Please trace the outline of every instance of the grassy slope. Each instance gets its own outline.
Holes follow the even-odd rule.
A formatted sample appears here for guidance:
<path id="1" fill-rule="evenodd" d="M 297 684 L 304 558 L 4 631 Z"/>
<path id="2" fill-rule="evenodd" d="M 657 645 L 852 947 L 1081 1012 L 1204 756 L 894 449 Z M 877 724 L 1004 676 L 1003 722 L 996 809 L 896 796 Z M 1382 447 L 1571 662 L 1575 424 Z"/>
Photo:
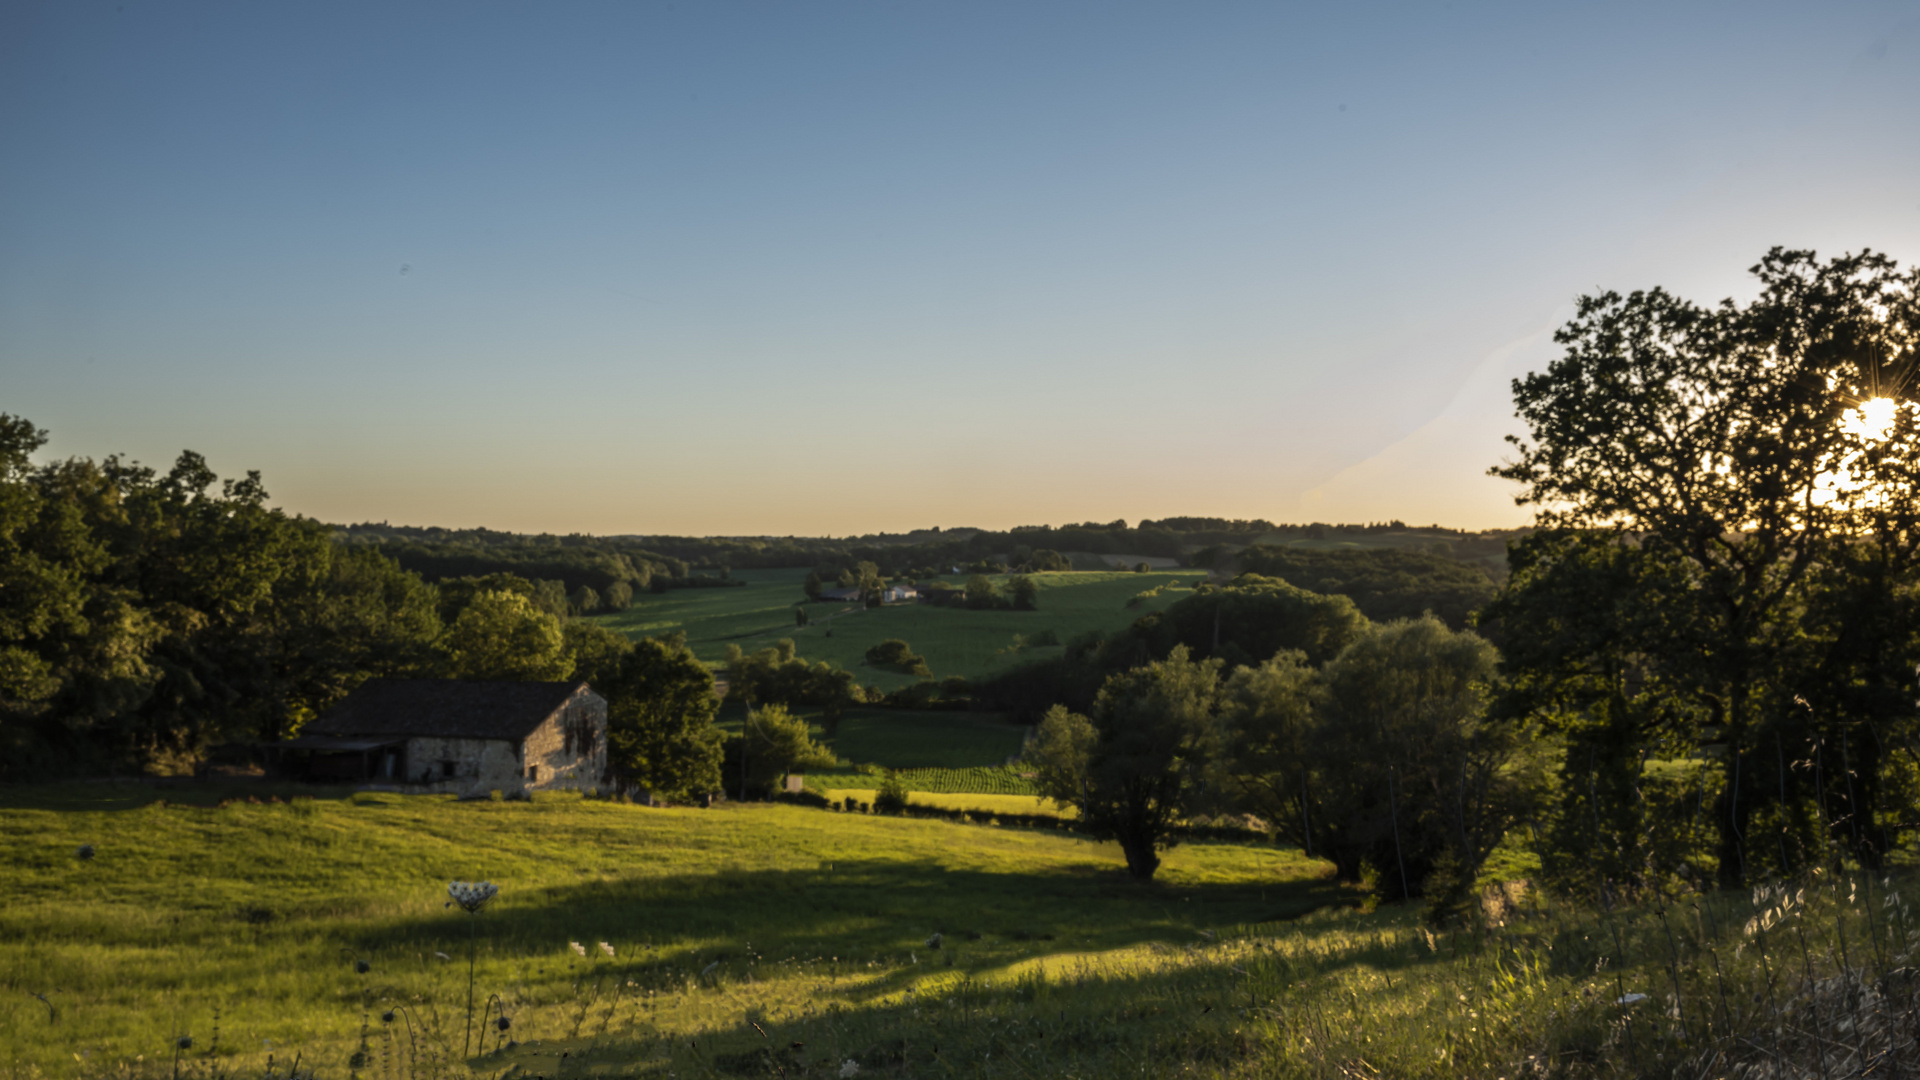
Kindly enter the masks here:
<path id="1" fill-rule="evenodd" d="M 1273 849 L 1193 845 L 1171 853 L 1160 883 L 1144 889 L 1124 880 L 1115 848 L 1068 836 L 757 805 L 716 810 L 652 810 L 559 796 L 524 805 L 373 794 L 217 809 L 151 805 L 152 789 L 97 786 L 5 792 L 0 807 L 0 861 L 13 868 L 10 900 L 0 920 L 0 1019 L 13 1063 L 55 1069 L 77 1051 L 105 1060 L 163 1056 L 173 1034 L 191 1032 L 205 1047 L 218 1008 L 221 1048 L 255 1059 L 267 1045 L 304 1047 L 337 1068 L 361 1022 L 363 989 L 372 1011 L 410 1002 L 445 1034 L 463 996 L 467 916 L 443 909 L 447 880 L 491 878 L 502 898 L 480 918 L 479 994 L 502 993 L 521 1040 L 567 1035 L 586 992 L 576 982 L 614 973 L 655 991 L 638 1026 L 683 1033 L 738 1026 L 743 1010 L 868 1005 L 925 977 L 986 976 L 1034 955 L 1135 950 L 1152 941 L 1196 941 L 1196 930 L 1300 913 L 1334 897 L 1320 865 Z M 954 967 L 936 966 L 922 941 L 936 930 L 953 936 Z M 370 958 L 375 971 L 363 979 L 351 974 L 349 956 Z M 100 855 L 83 863 L 72 852 L 91 841 Z M 703 990 L 687 981 L 716 961 Z M 608 962 L 594 946 L 609 941 L 621 959 Z M 568 951 L 573 939 L 589 946 L 587 960 Z"/>
<path id="2" fill-rule="evenodd" d="M 1268 848 L 1195 844 L 1175 850 L 1152 886 L 1125 880 L 1114 848 L 1071 836 L 764 806 L 660 811 L 562 797 L 515 805 L 379 795 L 214 809 L 152 806 L 152 788 L 84 786 L 0 790 L 0 863 L 10 868 L 0 919 L 0 1050 L 10 1077 L 171 1077 L 171 1039 L 195 1036 L 183 1074 L 197 1079 L 258 1069 L 269 1050 L 330 1078 L 345 1075 L 364 1020 L 368 1026 L 367 1079 L 485 1076 L 1258 1076 L 1371 1077 L 1720 1075 L 1783 1054 L 1797 1075 L 1830 1075 L 1847 1052 L 1896 1053 L 1914 1019 L 1886 1011 L 1908 995 L 1920 924 L 1878 878 L 1831 876 L 1784 894 L 1708 894 L 1600 913 L 1549 905 L 1483 934 L 1428 935 L 1408 909 L 1353 912 L 1316 862 Z M 462 1054 L 467 931 L 478 930 L 478 995 L 503 999 L 520 1047 L 469 1059 Z M 444 908 L 446 880 L 491 877 L 502 897 L 477 919 Z M 73 855 L 83 841 L 99 845 L 91 862 Z M 213 794 L 176 787 L 176 800 Z"/>
<path id="3" fill-rule="evenodd" d="M 1164 609 L 1206 577 L 1203 571 L 1177 570 L 1138 574 L 1127 572 L 1071 572 L 1033 575 L 1041 590 L 1036 612 L 971 611 L 914 604 L 867 610 L 832 604 L 808 604 L 815 626 L 795 627 L 792 605 L 801 600 L 805 570 L 738 571 L 735 576 L 750 583 L 740 588 L 677 590 L 661 596 L 642 595 L 630 611 L 596 618 L 612 628 L 638 637 L 684 630 L 698 657 L 718 662 L 729 643 L 750 651 L 793 637 L 801 656 L 831 662 L 857 672 L 861 682 L 890 689 L 913 682 L 912 677 L 862 667 L 865 649 L 887 638 L 903 638 L 927 658 L 935 676 L 976 678 L 1049 652 L 1047 648 L 1011 651 L 1016 633 L 1030 639 L 1051 630 L 1063 643 L 1087 631 L 1115 632 L 1150 611 Z M 1134 609 L 1126 602 L 1138 593 L 1170 582 L 1180 583 Z"/>

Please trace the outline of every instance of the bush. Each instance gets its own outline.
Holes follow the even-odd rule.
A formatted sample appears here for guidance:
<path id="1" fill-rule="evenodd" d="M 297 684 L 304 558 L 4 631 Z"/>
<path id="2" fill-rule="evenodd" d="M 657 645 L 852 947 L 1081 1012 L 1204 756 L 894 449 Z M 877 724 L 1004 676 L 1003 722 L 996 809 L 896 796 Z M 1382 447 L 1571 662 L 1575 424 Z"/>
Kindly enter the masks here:
<path id="1" fill-rule="evenodd" d="M 929 676 L 931 672 L 923 656 L 914 653 L 906 641 L 899 639 L 889 639 L 867 649 L 864 658 L 869 665 L 910 675 Z"/>
<path id="2" fill-rule="evenodd" d="M 875 794 L 873 802 L 873 809 L 875 813 L 898 815 L 906 813 L 909 803 L 907 788 L 896 772 L 889 770 Z"/>
<path id="3" fill-rule="evenodd" d="M 923 680 L 887 694 L 880 700 L 883 706 L 896 709 L 926 709 L 933 705 L 937 689 L 936 684 L 929 680 Z"/>
<path id="4" fill-rule="evenodd" d="M 798 792 L 780 792 L 775 796 L 776 801 L 821 809 L 838 808 L 838 803 L 830 803 L 824 795 L 804 789 Z"/>

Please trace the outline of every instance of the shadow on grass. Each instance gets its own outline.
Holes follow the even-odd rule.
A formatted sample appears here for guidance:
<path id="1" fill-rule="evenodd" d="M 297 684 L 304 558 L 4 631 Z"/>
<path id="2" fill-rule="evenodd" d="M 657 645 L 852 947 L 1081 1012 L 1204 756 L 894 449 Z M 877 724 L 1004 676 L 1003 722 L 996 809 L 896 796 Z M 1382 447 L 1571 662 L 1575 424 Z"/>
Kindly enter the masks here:
<path id="1" fill-rule="evenodd" d="M 1178 943 L 1160 942 L 1152 922 L 1111 928 L 1107 944 L 1156 945 L 1113 964 L 1094 957 L 1062 964 L 981 971 L 936 964 L 934 952 L 922 950 L 919 967 L 897 967 L 857 988 L 819 978 L 820 997 L 752 999 L 752 978 L 703 981 L 692 991 L 710 1000 L 702 1030 L 665 1032 L 618 998 L 602 1012 L 598 1001 L 581 1015 L 600 1020 L 566 1037 L 493 1050 L 471 1059 L 474 1071 L 531 1077 L 667 1075 L 814 1076 L 884 1075 L 1025 1076 L 1214 1073 L 1243 1067 L 1275 1049 L 1256 1030 L 1281 1031 L 1323 978 L 1355 965 L 1405 978 L 1408 968 L 1444 968 L 1446 960 L 1405 931 L 1410 912 L 1382 913 L 1340 938 L 1294 949 L 1284 958 L 1260 941 L 1287 932 L 1268 923 L 1259 934 L 1213 942 L 1175 934 Z M 1316 898 L 1310 886 L 1290 898 L 1303 906 Z M 1233 896 L 1213 896 L 1211 901 L 1233 905 Z"/>
<path id="2" fill-rule="evenodd" d="M 1183 947 L 1250 924 L 1288 921 L 1320 909 L 1351 904 L 1355 894 L 1326 879 L 1195 885 L 1134 883 L 1121 871 L 1084 868 L 1004 873 L 950 868 L 931 861 L 840 861 L 809 870 L 732 871 L 591 882 L 507 896 L 478 917 L 482 950 L 542 958 L 546 980 L 576 979 L 586 969 L 657 984 L 667 972 L 699 972 L 718 962 L 721 976 L 745 974 L 751 967 L 829 960 L 842 971 L 892 969 L 957 955 L 960 971 L 976 971 L 1062 954 L 1095 954 L 1154 942 Z M 375 951 L 465 948 L 467 917 L 452 911 L 444 918 L 391 922 L 357 939 Z M 568 943 L 581 941 L 591 953 L 602 939 L 615 944 L 621 959 L 578 961 Z M 942 949 L 926 945 L 935 932 L 942 936 Z"/>
<path id="3" fill-rule="evenodd" d="M 118 777 L 92 780 L 69 780 L 44 784 L 0 785 L 0 809 L 72 812 L 109 812 L 138 810 L 160 802 L 184 808 L 216 809 L 223 802 L 235 802 L 306 799 L 340 801 L 353 797 L 356 786 L 306 784 L 274 778 L 245 778 L 225 779 Z"/>

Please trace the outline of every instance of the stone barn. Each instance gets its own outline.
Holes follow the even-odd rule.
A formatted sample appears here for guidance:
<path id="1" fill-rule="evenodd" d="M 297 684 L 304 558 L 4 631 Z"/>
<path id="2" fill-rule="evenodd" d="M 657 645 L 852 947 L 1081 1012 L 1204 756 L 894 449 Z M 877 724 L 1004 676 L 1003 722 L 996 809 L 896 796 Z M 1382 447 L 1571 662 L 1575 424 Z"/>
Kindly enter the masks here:
<path id="1" fill-rule="evenodd" d="M 301 730 L 299 737 L 277 745 L 282 771 L 314 780 L 392 784 L 455 793 L 595 788 L 607 773 L 607 701 L 583 682 L 503 682 L 412 679 L 371 679 Z"/>

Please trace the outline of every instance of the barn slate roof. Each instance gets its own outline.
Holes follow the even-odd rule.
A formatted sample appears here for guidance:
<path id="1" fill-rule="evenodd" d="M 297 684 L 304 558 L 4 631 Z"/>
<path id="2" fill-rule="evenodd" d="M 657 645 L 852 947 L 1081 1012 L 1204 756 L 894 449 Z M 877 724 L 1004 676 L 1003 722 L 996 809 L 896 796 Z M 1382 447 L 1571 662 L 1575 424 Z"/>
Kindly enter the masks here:
<path id="1" fill-rule="evenodd" d="M 512 682 L 378 678 L 369 680 L 301 730 L 301 736 L 411 736 L 516 740 L 525 738 L 578 693 L 591 690 L 584 681 L 552 682 Z"/>

